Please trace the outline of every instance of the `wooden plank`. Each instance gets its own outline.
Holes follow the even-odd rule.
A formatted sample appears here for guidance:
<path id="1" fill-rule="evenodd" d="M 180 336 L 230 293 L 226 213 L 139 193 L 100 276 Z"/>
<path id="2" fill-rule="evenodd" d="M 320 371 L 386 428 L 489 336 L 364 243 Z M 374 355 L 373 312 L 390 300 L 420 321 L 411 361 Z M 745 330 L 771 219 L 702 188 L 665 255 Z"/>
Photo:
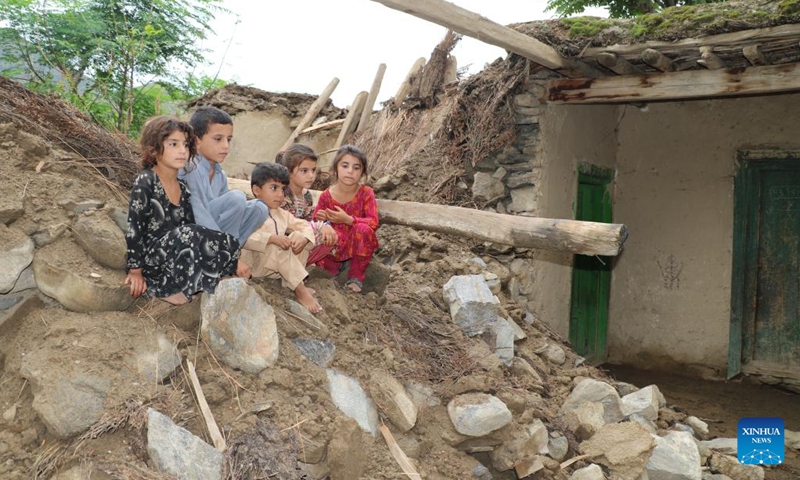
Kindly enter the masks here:
<path id="1" fill-rule="evenodd" d="M 800 64 L 785 64 L 733 69 L 697 70 L 637 76 L 606 77 L 595 79 L 556 79 L 548 81 L 543 103 L 558 104 L 595 104 L 728 97 L 748 95 L 800 91 Z"/>
<path id="2" fill-rule="evenodd" d="M 595 57 L 599 64 L 619 75 L 644 75 L 644 71 L 643 71 L 626 60 L 612 52 L 602 52 Z"/>
<path id="3" fill-rule="evenodd" d="M 225 451 L 226 447 L 226 443 L 215 421 L 204 395 L 192 361 L 187 360 L 187 368 L 189 375 L 200 409 L 205 421 L 208 430 L 216 449 L 221 452 Z"/>
<path id="4" fill-rule="evenodd" d="M 750 374 L 765 375 L 796 380 L 800 380 L 800 367 L 796 365 L 781 365 L 769 362 L 759 361 L 752 361 L 741 365 L 741 371 Z"/>
<path id="5" fill-rule="evenodd" d="M 426 63 L 426 59 L 421 57 L 413 64 L 397 91 L 394 97 L 394 103 L 399 106 L 405 99 L 411 89 L 411 80 L 421 72 Z"/>
<path id="6" fill-rule="evenodd" d="M 382 424 L 379 429 L 386 442 L 393 457 L 401 468 L 403 474 L 412 479 L 420 479 L 422 478 L 401 448 L 399 446 L 386 425 Z"/>
<path id="7" fill-rule="evenodd" d="M 599 47 L 589 47 L 584 53 L 584 57 L 593 57 L 603 52 L 611 52 L 620 55 L 638 55 L 646 49 L 650 48 L 655 49 L 663 53 L 673 53 L 685 50 L 697 49 L 703 46 L 715 46 L 719 47 L 730 46 L 741 46 L 752 43 L 762 43 L 766 41 L 800 36 L 800 24 L 788 24 L 769 28 L 745 30 L 741 31 L 679 40 L 674 42 L 660 41 L 654 41 L 628 45 L 622 44 Z"/>
<path id="8" fill-rule="evenodd" d="M 358 122 L 367 100 L 368 94 L 365 90 L 358 93 L 352 103 L 350 110 L 347 115 L 341 129 L 334 147 L 337 150 L 344 142 L 349 135 L 355 131 Z"/>
<path id="9" fill-rule="evenodd" d="M 374 106 L 378 96 L 386 68 L 386 64 L 382 63 L 379 66 L 375 76 L 365 104 L 362 110 L 359 123 L 356 131 L 362 131 L 366 126 L 372 115 Z"/>
<path id="10" fill-rule="evenodd" d="M 697 63 L 702 66 L 709 69 L 715 69 L 724 68 L 725 64 L 720 57 L 713 53 L 713 47 L 709 46 L 700 47 L 701 58 L 697 60 Z"/>
<path id="11" fill-rule="evenodd" d="M 763 53 L 762 53 L 759 45 L 748 45 L 743 48 L 743 54 L 750 64 L 755 66 L 764 65 L 766 62 Z"/>
<path id="12" fill-rule="evenodd" d="M 456 32 L 505 49 L 522 56 L 551 69 L 558 69 L 564 66 L 563 58 L 559 54 L 556 49 L 533 38 L 497 23 L 475 13 L 443 0 L 373 0 L 386 6 L 443 26 Z"/>
<path id="13" fill-rule="evenodd" d="M 377 199 L 380 220 L 384 223 L 402 225 L 484 241 L 526 248 L 536 248 L 576 253 L 586 255 L 600 255 L 615 256 L 619 253 L 627 237 L 626 225 L 570 220 L 565 220 L 509 215 L 458 207 L 411 202 Z M 250 181 L 228 178 L 229 188 L 241 190 L 250 196 Z M 321 191 L 310 190 L 315 202 Z"/>
<path id="14" fill-rule="evenodd" d="M 663 72 L 673 71 L 674 68 L 670 59 L 658 51 L 653 49 L 645 49 L 641 54 L 642 60 L 649 65 Z"/>
<path id="15" fill-rule="evenodd" d="M 339 119 L 319 124 L 319 125 L 312 126 L 305 129 L 300 132 L 301 135 L 306 134 L 312 133 L 316 131 L 328 129 L 338 126 L 344 123 L 346 119 Z"/>
<path id="16" fill-rule="evenodd" d="M 339 83 L 339 79 L 334 77 L 318 98 L 311 105 L 305 115 L 280 150 L 280 151 L 284 151 L 295 142 L 301 131 L 309 127 L 322 109 Z"/>

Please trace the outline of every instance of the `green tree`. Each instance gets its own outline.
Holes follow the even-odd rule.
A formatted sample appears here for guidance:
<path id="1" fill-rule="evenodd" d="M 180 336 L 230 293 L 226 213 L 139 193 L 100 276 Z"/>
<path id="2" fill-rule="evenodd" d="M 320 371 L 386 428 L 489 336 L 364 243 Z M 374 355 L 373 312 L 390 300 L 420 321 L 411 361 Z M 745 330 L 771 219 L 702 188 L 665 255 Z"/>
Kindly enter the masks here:
<path id="1" fill-rule="evenodd" d="M 604 7 L 608 9 L 610 17 L 617 18 L 633 17 L 642 14 L 658 12 L 666 8 L 677 6 L 716 3 L 725 0 L 548 0 L 546 10 L 555 12 L 560 16 L 564 17 L 581 14 L 587 9 L 591 7 Z"/>
<path id="2" fill-rule="evenodd" d="M 215 13 L 223 10 L 219 0 L 5 0 L 0 3 L 0 45 L 3 63 L 10 67 L 5 72 L 25 81 L 34 89 L 60 93 L 101 123 L 127 133 L 131 131 L 136 113 L 136 102 L 144 95 L 153 94 L 151 86 L 157 84 L 190 85 L 192 78 L 179 72 L 202 61 L 204 51 L 196 47 L 210 30 L 208 23 Z"/>

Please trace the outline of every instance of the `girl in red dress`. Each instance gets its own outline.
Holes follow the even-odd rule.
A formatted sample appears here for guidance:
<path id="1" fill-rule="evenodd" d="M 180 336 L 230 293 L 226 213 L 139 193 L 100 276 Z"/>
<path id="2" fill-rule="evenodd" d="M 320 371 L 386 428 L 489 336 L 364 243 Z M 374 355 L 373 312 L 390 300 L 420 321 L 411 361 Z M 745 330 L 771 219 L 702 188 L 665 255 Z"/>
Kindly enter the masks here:
<path id="1" fill-rule="evenodd" d="M 333 174 L 336 182 L 321 194 L 314 212 L 314 219 L 330 222 L 338 236 L 337 245 L 331 254 L 321 260 L 317 265 L 334 275 L 344 270 L 349 262 L 348 280 L 345 285 L 358 294 L 362 290 L 366 269 L 378 245 L 376 231 L 379 226 L 378 211 L 373 190 L 369 186 L 359 184 L 367 169 L 367 159 L 365 154 L 355 146 L 345 145 L 338 150 L 333 163 Z"/>

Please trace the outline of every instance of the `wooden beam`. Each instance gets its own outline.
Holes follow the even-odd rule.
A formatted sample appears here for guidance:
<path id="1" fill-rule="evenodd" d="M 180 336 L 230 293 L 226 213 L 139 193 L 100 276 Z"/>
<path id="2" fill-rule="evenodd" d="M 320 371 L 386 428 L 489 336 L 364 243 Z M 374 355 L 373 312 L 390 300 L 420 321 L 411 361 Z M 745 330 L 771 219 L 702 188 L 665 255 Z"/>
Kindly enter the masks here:
<path id="1" fill-rule="evenodd" d="M 356 131 L 362 131 L 366 126 L 372 115 L 374 106 L 377 99 L 386 69 L 386 64 L 382 63 L 379 66 L 375 76 L 364 107 L 363 107 L 358 126 Z"/>
<path id="2" fill-rule="evenodd" d="M 322 109 L 339 83 L 339 79 L 334 77 L 319 97 L 311 105 L 303 118 L 279 151 L 284 151 L 295 142 L 296 139 L 303 130 L 309 127 Z"/>
<path id="3" fill-rule="evenodd" d="M 555 79 L 548 82 L 546 97 L 542 99 L 542 103 L 559 104 L 591 104 L 680 100 L 739 96 L 800 91 L 800 64 L 783 64 L 746 68 L 707 70 L 695 70 L 639 76 L 606 77 L 595 79 Z"/>
<path id="4" fill-rule="evenodd" d="M 788 24 L 775 27 L 746 30 L 729 33 L 684 39 L 673 42 L 661 41 L 654 41 L 636 44 L 622 44 L 600 47 L 590 47 L 585 50 L 584 57 L 593 57 L 603 52 L 611 52 L 620 55 L 638 55 L 646 49 L 650 48 L 658 50 L 664 53 L 672 53 L 690 49 L 696 49 L 702 46 L 715 46 L 720 47 L 743 46 L 750 43 L 762 43 L 766 41 L 794 38 L 800 35 L 800 24 Z"/>
<path id="5" fill-rule="evenodd" d="M 354 132 L 367 100 L 368 94 L 365 90 L 357 94 L 353 101 L 344 123 L 341 128 L 340 133 L 334 146 L 335 150 L 342 146 L 347 136 Z"/>
<path id="6" fill-rule="evenodd" d="M 653 49 L 645 49 L 641 54 L 642 60 L 649 65 L 663 72 L 668 72 L 674 70 L 674 68 L 670 59 L 658 51 Z"/>
<path id="7" fill-rule="evenodd" d="M 602 52 L 595 57 L 598 63 L 619 75 L 644 75 L 644 71 L 635 66 L 623 58 L 612 52 Z"/>
<path id="8" fill-rule="evenodd" d="M 613 224 L 509 215 L 459 207 L 411 202 L 376 199 L 381 223 L 402 225 L 421 229 L 523 248 L 534 248 L 567 252 L 586 255 L 618 256 L 627 237 L 627 226 L 620 224 Z M 229 188 L 241 190 L 250 196 L 250 181 L 228 177 Z M 311 190 L 315 202 L 320 192 Z"/>
<path id="9" fill-rule="evenodd" d="M 700 47 L 701 58 L 697 60 L 697 63 L 702 66 L 709 69 L 715 69 L 724 68 L 725 64 L 720 58 L 720 57 L 713 53 L 713 47 L 709 46 Z"/>
<path id="10" fill-rule="evenodd" d="M 759 45 L 748 45 L 743 48 L 743 54 L 750 64 L 755 66 L 764 65 L 766 62 L 763 54 L 760 49 Z"/>
<path id="11" fill-rule="evenodd" d="M 402 104 L 411 89 L 411 82 L 412 78 L 420 73 L 426 64 L 426 59 L 422 57 L 416 61 L 408 72 L 405 78 L 398 89 L 394 97 L 394 103 L 398 106 Z"/>
<path id="12" fill-rule="evenodd" d="M 386 6 L 443 26 L 456 32 L 505 49 L 522 56 L 551 69 L 558 69 L 564 66 L 563 58 L 559 54 L 556 49 L 522 33 L 501 25 L 475 13 L 443 0 L 373 0 Z"/>
<path id="13" fill-rule="evenodd" d="M 305 129 L 300 132 L 301 135 L 306 134 L 312 133 L 316 131 L 322 130 L 329 129 L 342 124 L 345 122 L 345 119 L 339 119 L 319 124 L 319 125 L 312 126 Z"/>

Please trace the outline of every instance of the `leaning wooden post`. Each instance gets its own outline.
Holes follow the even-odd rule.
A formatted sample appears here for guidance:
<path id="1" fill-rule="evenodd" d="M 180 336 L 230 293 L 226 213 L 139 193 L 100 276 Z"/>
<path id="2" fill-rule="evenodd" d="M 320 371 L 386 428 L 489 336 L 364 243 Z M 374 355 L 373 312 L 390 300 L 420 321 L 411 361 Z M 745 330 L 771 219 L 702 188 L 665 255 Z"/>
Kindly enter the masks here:
<path id="1" fill-rule="evenodd" d="M 366 126 L 372 114 L 374 106 L 378 96 L 386 68 L 386 64 L 382 63 L 379 66 L 364 107 L 361 114 L 359 123 L 356 131 L 362 131 Z"/>
<path id="2" fill-rule="evenodd" d="M 296 139 L 305 128 L 309 127 L 322 109 L 339 83 L 339 79 L 334 77 L 319 97 L 311 105 L 303 118 L 282 147 L 281 151 L 285 150 L 294 143 Z"/>
<path id="3" fill-rule="evenodd" d="M 421 57 L 413 65 L 407 74 L 394 97 L 394 103 L 399 106 L 405 99 L 411 89 L 411 82 L 412 78 L 420 73 L 426 64 L 426 59 Z"/>
<path id="4" fill-rule="evenodd" d="M 363 110 L 367 101 L 368 95 L 367 91 L 363 91 L 358 93 L 354 100 L 349 111 L 336 142 L 335 147 L 337 149 L 342 145 L 347 136 L 348 136 L 356 130 L 356 126 L 361 116 Z"/>

